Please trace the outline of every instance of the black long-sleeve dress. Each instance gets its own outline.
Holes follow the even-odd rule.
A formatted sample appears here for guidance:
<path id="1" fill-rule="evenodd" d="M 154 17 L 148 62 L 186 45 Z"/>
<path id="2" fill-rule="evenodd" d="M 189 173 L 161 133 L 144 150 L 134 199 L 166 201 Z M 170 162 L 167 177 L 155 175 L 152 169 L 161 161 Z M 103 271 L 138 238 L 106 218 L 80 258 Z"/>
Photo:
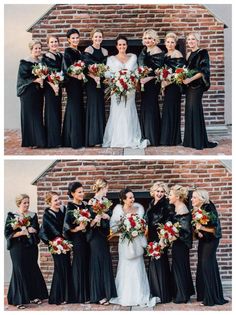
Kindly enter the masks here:
<path id="1" fill-rule="evenodd" d="M 191 217 L 191 213 L 186 213 L 188 214 L 178 215 L 176 214 L 173 218 L 173 222 L 180 222 L 180 234 L 178 239 L 173 242 L 172 249 L 172 266 L 171 270 L 172 276 L 172 281 L 173 299 L 174 303 L 187 303 L 192 295 L 194 294 L 194 289 L 190 267 L 189 254 L 189 250 L 192 246 L 192 234 Z"/>
<path id="2" fill-rule="evenodd" d="M 100 226 L 95 225 L 95 226 L 91 228 L 89 240 L 90 244 L 90 300 L 92 303 L 96 303 L 105 298 L 109 301 L 112 297 L 117 297 L 117 295 L 114 277 L 112 267 L 111 254 L 110 256 L 109 243 L 107 237 L 110 231 L 109 220 L 101 219 L 101 223 Z M 95 218 L 96 215 L 93 211 L 90 205 L 90 209 L 92 217 Z M 106 213 L 111 216 L 111 212 L 110 211 Z"/>
<path id="3" fill-rule="evenodd" d="M 191 53 L 187 61 L 187 67 L 191 70 L 195 70 L 199 73 L 204 74 L 201 78 L 193 81 L 187 86 L 186 91 L 185 118 L 185 126 L 184 135 L 183 146 L 195 148 L 201 150 L 205 148 L 214 148 L 217 144 L 213 142 L 209 142 L 206 131 L 203 108 L 202 103 L 202 98 L 204 91 L 208 90 L 210 86 L 210 63 L 208 51 L 205 49 L 199 49 Z"/>
<path id="4" fill-rule="evenodd" d="M 162 303 L 166 303 L 170 302 L 172 298 L 171 289 L 171 279 L 170 268 L 166 249 L 158 260 L 154 259 L 151 259 L 149 265 L 148 275 L 151 295 L 155 297 L 159 297 Z M 155 204 L 154 205 L 154 201 L 151 202 L 146 212 L 145 219 L 148 225 L 148 242 L 152 242 L 154 241 L 159 242 L 159 238 L 157 232 L 158 224 L 164 224 L 168 221 L 170 217 L 169 204 L 167 199 L 164 197 Z"/>
<path id="5" fill-rule="evenodd" d="M 79 80 L 70 76 L 66 75 L 68 67 L 76 62 L 83 59 L 83 57 L 80 51 L 69 47 L 64 50 L 64 60 L 65 82 L 66 89 L 67 95 L 67 101 L 64 119 L 62 135 L 63 141 L 63 146 L 68 147 L 76 148 L 80 148 L 84 146 L 84 119 L 83 96 L 83 80 Z"/>
<path id="6" fill-rule="evenodd" d="M 86 302 L 90 300 L 89 287 L 89 244 L 86 237 L 87 235 L 87 228 L 85 232 L 81 231 L 74 233 L 69 230 L 74 228 L 78 225 L 74 223 L 75 218 L 72 212 L 78 208 L 83 209 L 87 208 L 85 203 L 83 201 L 80 206 L 72 202 L 68 202 L 65 218 L 63 231 L 68 240 L 72 241 L 73 247 L 72 274 L 74 295 L 73 293 L 73 302 L 78 303 L 82 303 Z"/>
<path id="7" fill-rule="evenodd" d="M 8 302 L 11 305 L 29 304 L 33 300 L 37 298 L 42 300 L 48 298 L 48 294 L 45 282 L 38 265 L 38 246 L 39 240 L 38 235 L 39 227 L 37 215 L 33 212 L 29 212 L 25 215 L 30 216 L 30 226 L 37 230 L 37 233 L 29 233 L 30 237 L 24 236 L 13 238 L 13 235 L 17 232 L 22 230 L 20 229 L 15 229 L 14 231 L 9 222 L 19 215 L 10 211 L 7 216 L 5 227 L 5 236 L 7 240 L 7 248 L 10 252 L 13 268 L 9 287 L 7 296 Z"/>
<path id="8" fill-rule="evenodd" d="M 160 83 L 155 83 L 155 79 L 152 79 L 144 85 L 145 91 L 141 93 L 141 125 L 142 135 L 144 138 L 149 140 L 152 146 L 158 146 L 160 143 L 161 123 L 160 110 L 159 106 L 158 97 L 160 90 Z M 138 58 L 138 62 L 140 66 L 146 66 L 154 70 L 148 76 L 155 76 L 154 71 L 158 68 L 163 67 L 164 63 L 164 52 L 159 53 L 151 55 L 145 47 L 140 54 Z"/>
<path id="9" fill-rule="evenodd" d="M 201 208 L 215 217 L 209 222 L 206 227 L 215 227 L 215 234 L 199 230 L 203 237 L 199 238 L 198 253 L 198 262 L 197 267 L 196 282 L 197 300 L 202 301 L 204 305 L 208 306 L 212 306 L 216 304 L 221 305 L 227 303 L 228 301 L 224 299 L 223 292 L 216 255 L 216 253 L 219 243 L 220 238 L 222 237 L 220 221 L 218 215 L 217 211 L 214 204 L 211 202 L 208 204 L 204 204 Z"/>
<path id="10" fill-rule="evenodd" d="M 46 133 L 46 137 L 47 147 L 57 147 L 62 144 L 61 137 L 62 112 L 62 95 L 61 86 L 59 89 L 58 95 L 55 95 L 55 93 L 51 86 L 49 85 L 47 79 L 44 85 L 45 104 L 44 118 Z M 60 53 L 56 53 L 48 52 L 43 55 L 42 62 L 48 66 L 48 68 L 55 70 L 58 72 L 62 71 L 62 65 L 63 55 Z"/>
<path id="11" fill-rule="evenodd" d="M 104 86 L 101 78 L 101 88 L 96 88 L 97 84 L 96 84 L 95 80 L 88 76 L 88 81 L 86 84 L 87 104 L 86 111 L 86 117 L 85 140 L 85 145 L 86 147 L 98 145 L 102 145 L 103 141 L 103 137 L 105 126 L 105 109 L 104 90 Z M 107 56 L 104 55 L 105 50 L 103 48 L 97 49 L 90 45 L 90 50 L 94 52 L 91 53 L 87 52 L 84 53 L 84 60 L 87 66 L 97 63 L 102 64 L 100 63 L 106 64 Z"/>
<path id="12" fill-rule="evenodd" d="M 40 87 L 40 84 L 32 82 L 37 78 L 32 73 L 32 67 L 38 63 L 31 60 L 27 60 L 21 59 L 19 67 L 17 81 L 17 94 L 20 98 L 21 106 L 21 119 L 22 147 L 45 147 L 46 143 L 45 134 L 45 130 L 43 122 L 43 113 L 44 97 L 43 88 Z"/>
<path id="13" fill-rule="evenodd" d="M 160 144 L 168 146 L 179 145 L 181 142 L 181 130 L 180 126 L 181 122 L 181 87 L 174 83 L 167 86 L 164 91 L 164 98 L 162 114 L 161 131 L 161 135 Z M 181 67 L 185 64 L 185 60 L 183 57 L 179 58 L 171 58 L 171 56 L 165 56 L 164 61 L 165 66 L 172 69 L 174 73 L 176 67 Z"/>
<path id="14" fill-rule="evenodd" d="M 72 281 L 71 272 L 70 255 L 70 251 L 65 254 L 52 254 L 54 262 L 54 269 L 49 298 L 48 303 L 51 304 L 60 304 L 66 302 L 71 302 L 72 298 Z M 39 236 L 45 244 L 49 245 L 49 242 L 53 240 L 57 237 L 63 237 L 63 225 L 65 213 L 60 209 L 58 213 L 49 208 L 47 208 L 44 213 L 42 225 L 39 234 Z"/>

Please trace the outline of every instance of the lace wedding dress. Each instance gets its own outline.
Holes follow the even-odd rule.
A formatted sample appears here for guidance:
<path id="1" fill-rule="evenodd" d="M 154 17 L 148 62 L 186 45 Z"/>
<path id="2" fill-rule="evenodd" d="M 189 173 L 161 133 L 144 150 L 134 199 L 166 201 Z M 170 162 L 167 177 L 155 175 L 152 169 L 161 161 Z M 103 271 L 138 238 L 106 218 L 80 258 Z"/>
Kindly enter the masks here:
<path id="1" fill-rule="evenodd" d="M 144 248 L 147 246 L 147 242 L 145 236 L 137 236 L 132 242 L 128 242 L 128 239 L 121 240 L 120 237 L 118 247 L 119 259 L 116 278 L 115 280 L 117 292 L 118 297 L 110 299 L 110 303 L 117 304 L 124 306 L 133 306 L 138 305 L 151 307 L 155 305 L 157 301 L 157 298 L 150 299 L 150 290 L 146 271 L 143 256 L 144 252 Z M 117 232 L 117 224 L 119 224 L 120 218 L 125 214 L 121 205 L 116 205 L 113 211 L 113 214 L 110 221 L 110 226 L 113 232 Z M 144 211 L 143 207 L 140 204 L 134 203 L 134 207 L 137 208 L 137 214 L 141 217 L 143 217 Z"/>
<path id="2" fill-rule="evenodd" d="M 141 130 L 136 107 L 135 98 L 135 90 L 127 95 L 126 102 L 124 97 L 122 97 L 120 102 L 117 101 L 117 97 L 113 94 L 111 98 L 110 114 L 108 120 L 105 130 L 103 141 L 103 147 L 122 147 L 141 148 L 145 148 L 149 144 L 147 140 L 142 140 Z M 137 67 L 137 59 L 136 55 L 132 54 L 128 54 L 129 58 L 127 62 L 123 63 L 118 60 L 116 56 L 110 56 L 107 60 L 107 66 L 109 66 L 109 71 L 106 76 L 109 77 L 111 73 L 115 73 L 122 69 L 127 69 L 131 71 L 135 70 Z"/>

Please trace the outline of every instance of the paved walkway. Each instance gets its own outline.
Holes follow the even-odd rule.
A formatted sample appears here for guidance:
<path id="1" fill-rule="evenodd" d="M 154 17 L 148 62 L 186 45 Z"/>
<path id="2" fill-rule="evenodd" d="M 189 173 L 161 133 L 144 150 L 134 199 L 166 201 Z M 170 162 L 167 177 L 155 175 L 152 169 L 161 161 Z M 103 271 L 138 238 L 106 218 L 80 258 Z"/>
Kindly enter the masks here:
<path id="1" fill-rule="evenodd" d="M 119 148 L 97 148 L 99 147 L 77 149 L 67 148 L 39 149 L 21 148 L 21 135 L 19 130 L 11 130 L 7 129 L 9 130 L 5 130 L 5 146 L 4 151 L 5 155 L 53 155 L 57 156 L 64 155 L 76 155 L 80 156 L 89 155 L 123 155 L 127 156 L 138 155 L 142 156 L 145 155 L 227 155 L 227 156 L 232 154 L 232 145 L 231 134 L 224 136 L 218 136 L 214 137 L 214 140 L 218 141 L 219 145 L 215 148 L 211 149 L 197 150 L 189 148 L 185 148 L 182 146 L 176 146 L 168 147 L 164 146 L 156 147 L 149 147 L 144 150 L 139 149 Z"/>

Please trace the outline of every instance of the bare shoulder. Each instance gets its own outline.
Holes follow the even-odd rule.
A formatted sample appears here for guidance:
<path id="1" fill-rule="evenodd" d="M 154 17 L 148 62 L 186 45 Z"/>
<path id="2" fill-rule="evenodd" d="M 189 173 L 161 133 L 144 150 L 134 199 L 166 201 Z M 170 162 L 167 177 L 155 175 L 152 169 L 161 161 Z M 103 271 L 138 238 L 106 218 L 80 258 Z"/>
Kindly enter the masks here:
<path id="1" fill-rule="evenodd" d="M 94 49 L 93 48 L 92 46 L 88 46 L 85 50 L 85 52 L 90 53 L 88 54 L 93 54 Z"/>
<path id="2" fill-rule="evenodd" d="M 101 49 L 104 56 L 108 56 L 108 50 L 102 47 Z"/>
<path id="3" fill-rule="evenodd" d="M 179 58 L 183 57 L 182 53 L 178 50 L 175 50 L 174 55 L 173 57 L 178 58 Z"/>

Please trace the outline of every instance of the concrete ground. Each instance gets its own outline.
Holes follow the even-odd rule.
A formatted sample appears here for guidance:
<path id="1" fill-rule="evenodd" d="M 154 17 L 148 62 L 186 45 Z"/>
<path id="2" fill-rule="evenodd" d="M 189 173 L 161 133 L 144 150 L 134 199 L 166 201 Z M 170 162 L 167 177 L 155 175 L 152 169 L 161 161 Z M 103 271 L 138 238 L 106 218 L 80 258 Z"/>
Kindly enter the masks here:
<path id="1" fill-rule="evenodd" d="M 138 307 L 124 307 L 117 305 L 102 306 L 95 304 L 76 304 L 58 305 L 60 306 L 54 305 L 49 305 L 46 300 L 40 305 L 30 304 L 24 311 L 232 311 L 232 298 L 231 289 L 224 288 L 224 295 L 225 299 L 229 300 L 229 303 L 222 305 L 210 306 L 212 307 L 201 306 L 199 302 L 196 301 L 196 297 L 191 298 L 191 301 L 186 304 L 177 304 L 173 303 L 163 304 L 158 304 L 154 307 L 150 308 Z M 7 286 L 5 286 L 4 307 L 5 311 L 22 311 L 17 309 L 13 306 L 8 305 L 6 297 L 7 291 Z"/>
<path id="2" fill-rule="evenodd" d="M 227 156 L 232 155 L 232 142 L 230 133 L 226 135 L 222 136 L 215 136 L 214 140 L 219 142 L 219 144 L 216 148 L 210 149 L 197 150 L 190 148 L 186 148 L 182 146 L 176 146 L 168 147 L 164 146 L 154 147 L 148 147 L 145 149 L 115 148 L 101 148 L 97 147 L 76 149 L 68 148 L 37 149 L 23 148 L 21 146 L 21 135 L 20 130 L 9 130 L 5 130 L 4 144 L 4 154 L 7 155 L 54 155 L 58 156 L 63 155 L 117 155 L 131 156 L 136 155 L 142 156 L 147 155 L 153 156 L 151 155 L 225 155 Z M 209 136 L 209 140 L 212 140 Z"/>

